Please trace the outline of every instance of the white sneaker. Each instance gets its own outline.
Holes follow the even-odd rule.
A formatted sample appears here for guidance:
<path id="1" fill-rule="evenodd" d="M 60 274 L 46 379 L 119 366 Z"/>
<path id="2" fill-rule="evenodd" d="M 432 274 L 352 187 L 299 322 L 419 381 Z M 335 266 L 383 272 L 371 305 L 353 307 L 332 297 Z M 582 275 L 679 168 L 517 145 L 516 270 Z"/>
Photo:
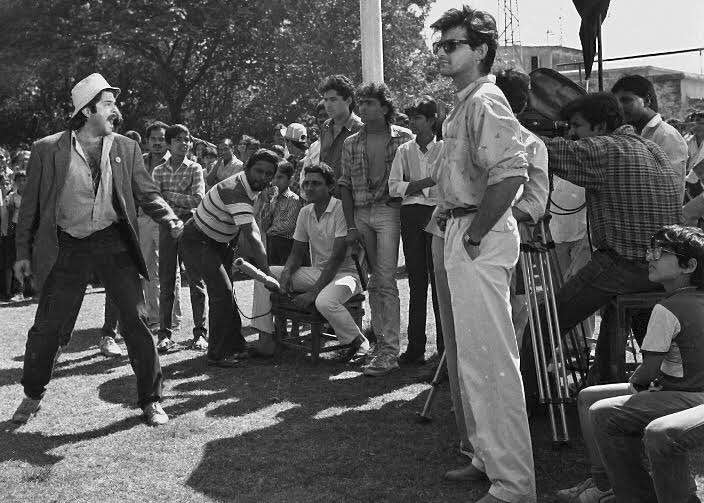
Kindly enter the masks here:
<path id="1" fill-rule="evenodd" d="M 570 488 L 558 491 L 556 495 L 559 501 L 566 503 L 605 503 L 613 497 L 613 490 L 603 491 L 598 489 L 592 478 L 589 478 L 579 484 Z"/>
<path id="2" fill-rule="evenodd" d="M 167 423 L 169 419 L 168 415 L 165 412 L 159 402 L 151 402 L 143 408 L 144 417 L 147 423 L 152 426 L 157 426 L 162 425 Z"/>
<path id="3" fill-rule="evenodd" d="M 107 336 L 103 336 L 100 340 L 98 346 L 101 353 L 103 355 L 106 357 L 115 357 L 122 356 L 123 354 L 122 350 L 113 337 Z"/>

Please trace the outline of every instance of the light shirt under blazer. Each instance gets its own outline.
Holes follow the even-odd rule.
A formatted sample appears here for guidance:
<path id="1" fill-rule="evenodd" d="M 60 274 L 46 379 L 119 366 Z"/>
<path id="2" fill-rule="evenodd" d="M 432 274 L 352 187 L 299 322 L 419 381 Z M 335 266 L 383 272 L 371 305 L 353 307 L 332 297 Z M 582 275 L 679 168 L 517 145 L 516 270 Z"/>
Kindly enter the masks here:
<path id="1" fill-rule="evenodd" d="M 77 137 L 75 132 L 71 132 L 71 156 L 65 183 L 59 199 L 56 222 L 58 227 L 75 238 L 82 239 L 117 222 L 119 218 L 112 201 L 113 188 L 111 159 L 109 155 L 114 139 L 114 133 L 103 137 L 100 163 L 101 175 L 97 192 L 94 191 L 91 168 L 87 157 Z"/>

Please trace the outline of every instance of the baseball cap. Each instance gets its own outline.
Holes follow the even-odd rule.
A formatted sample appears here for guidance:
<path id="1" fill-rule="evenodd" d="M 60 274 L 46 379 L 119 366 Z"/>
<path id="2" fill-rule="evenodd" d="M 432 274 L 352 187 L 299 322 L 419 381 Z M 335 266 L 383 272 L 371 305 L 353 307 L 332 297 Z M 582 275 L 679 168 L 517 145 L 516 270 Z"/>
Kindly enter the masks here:
<path id="1" fill-rule="evenodd" d="M 111 86 L 101 74 L 97 73 L 93 73 L 80 81 L 74 86 L 71 92 L 72 100 L 74 108 L 71 118 L 75 117 L 80 111 L 84 107 L 96 96 L 103 90 L 108 90 L 114 92 L 116 99 L 121 91 L 119 88 Z"/>
<path id="2" fill-rule="evenodd" d="M 432 97 L 428 95 L 424 95 L 416 100 L 412 106 L 405 109 L 405 113 L 409 116 L 420 114 L 425 116 L 429 118 L 437 117 L 437 103 Z"/>
<path id="3" fill-rule="evenodd" d="M 284 138 L 296 142 L 305 143 L 307 136 L 307 131 L 304 125 L 297 123 L 291 123 L 286 129 L 282 129 L 281 133 Z"/>

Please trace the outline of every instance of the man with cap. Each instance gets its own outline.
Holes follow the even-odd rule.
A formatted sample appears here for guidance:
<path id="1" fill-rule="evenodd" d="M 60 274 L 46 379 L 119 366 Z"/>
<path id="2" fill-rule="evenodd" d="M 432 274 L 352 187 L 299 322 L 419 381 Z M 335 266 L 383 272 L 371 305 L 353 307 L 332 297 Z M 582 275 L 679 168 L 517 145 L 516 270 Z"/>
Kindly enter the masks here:
<path id="1" fill-rule="evenodd" d="M 292 123 L 286 128 L 280 131 L 285 141 L 285 146 L 289 153 L 287 160 L 293 167 L 293 173 L 290 180 L 290 189 L 295 193 L 305 198 L 301 191 L 300 184 L 303 165 L 303 160 L 306 154 L 308 148 L 307 139 L 307 131 L 304 125 L 299 123 Z"/>
<path id="2" fill-rule="evenodd" d="M 436 324 L 436 337 L 438 352 L 443 353 L 443 339 L 433 270 L 432 251 L 432 235 L 424 231 L 437 204 L 437 190 L 435 181 L 429 176 L 428 164 L 436 161 L 442 146 L 442 140 L 436 141 L 435 130 L 437 123 L 437 104 L 433 98 L 426 95 L 416 101 L 413 107 L 406 109 L 411 131 L 416 135 L 414 139 L 403 144 L 397 149 L 389 177 L 389 197 L 401 199 L 400 226 L 410 293 L 409 304 L 408 345 L 406 350 L 399 358 L 400 363 L 417 363 L 421 364 L 425 362 L 427 298 L 428 285 L 430 281 Z"/>
<path id="3" fill-rule="evenodd" d="M 13 416 L 14 423 L 25 423 L 38 412 L 55 364 L 72 328 L 76 306 L 81 304 L 91 270 L 95 271 L 118 308 L 122 330 L 132 366 L 137 378 L 138 402 L 149 425 L 165 424 L 169 419 L 160 404 L 163 378 L 154 342 L 146 322 L 146 312 L 139 275 L 148 276 L 138 239 L 136 208 L 138 204 L 151 217 L 170 228 L 175 237 L 181 233 L 183 225 L 160 195 L 156 186 L 144 167 L 140 148 L 136 142 L 113 132 L 121 116 L 115 101 L 121 90 L 112 86 L 97 72 L 78 82 L 71 92 L 74 108 L 67 130 L 41 139 L 33 144 L 27 182 L 17 228 L 17 258 L 14 271 L 19 278 L 34 274 L 40 293 L 34 324 L 29 331 L 24 360 L 22 383 L 26 396 Z"/>

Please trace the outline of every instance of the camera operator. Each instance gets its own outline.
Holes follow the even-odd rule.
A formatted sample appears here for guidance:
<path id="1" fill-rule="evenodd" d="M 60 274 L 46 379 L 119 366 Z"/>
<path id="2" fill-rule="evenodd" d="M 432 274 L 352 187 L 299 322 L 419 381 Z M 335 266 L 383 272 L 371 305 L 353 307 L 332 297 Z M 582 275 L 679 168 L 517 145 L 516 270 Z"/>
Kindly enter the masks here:
<path id="1" fill-rule="evenodd" d="M 595 250 L 590 261 L 557 292 L 556 299 L 560 328 L 564 334 L 600 308 L 604 307 L 594 364 L 589 373 L 589 383 L 609 382 L 615 378 L 611 361 L 609 342 L 617 330 L 615 308 L 611 302 L 616 295 L 656 290 L 661 287 L 648 279 L 648 268 L 644 253 L 651 235 L 665 225 L 680 223 L 682 219 L 680 180 L 664 152 L 656 144 L 637 135 L 631 126 L 625 125 L 621 105 L 611 93 L 596 93 L 579 97 L 565 107 L 562 114 L 564 119 L 569 121 L 571 140 L 560 138 L 545 139 L 551 172 L 585 189 L 587 208 Z M 530 339 L 524 336 L 524 350 Z M 534 371 L 523 376 L 529 380 Z M 643 333 L 635 335 L 642 339 Z"/>

